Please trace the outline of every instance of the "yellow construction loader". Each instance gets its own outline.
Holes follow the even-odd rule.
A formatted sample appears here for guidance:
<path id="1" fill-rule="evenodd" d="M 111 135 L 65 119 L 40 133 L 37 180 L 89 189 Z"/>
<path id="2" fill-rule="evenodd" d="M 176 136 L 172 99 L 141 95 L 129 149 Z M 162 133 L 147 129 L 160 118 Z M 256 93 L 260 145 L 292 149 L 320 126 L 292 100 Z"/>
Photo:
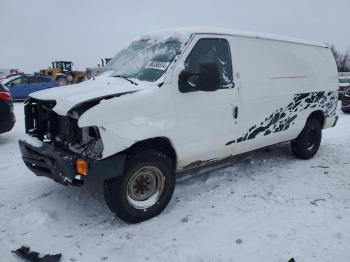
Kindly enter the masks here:
<path id="1" fill-rule="evenodd" d="M 57 81 L 59 86 L 79 83 L 84 80 L 86 75 L 85 72 L 79 71 L 72 71 L 73 63 L 69 61 L 55 61 L 53 62 L 52 63 L 52 67 L 47 68 L 40 71 L 40 74 L 46 76 L 50 76 L 53 80 Z"/>

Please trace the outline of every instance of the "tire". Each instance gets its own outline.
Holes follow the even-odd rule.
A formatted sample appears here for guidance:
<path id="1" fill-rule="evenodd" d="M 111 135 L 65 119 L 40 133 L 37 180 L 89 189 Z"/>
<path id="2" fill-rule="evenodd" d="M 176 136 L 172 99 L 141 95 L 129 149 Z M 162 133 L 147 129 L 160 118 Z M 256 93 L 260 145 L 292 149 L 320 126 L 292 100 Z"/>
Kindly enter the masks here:
<path id="1" fill-rule="evenodd" d="M 61 77 L 56 80 L 59 87 L 60 86 L 64 86 L 68 84 L 68 80 L 66 78 L 62 77 Z"/>
<path id="2" fill-rule="evenodd" d="M 309 159 L 313 157 L 317 152 L 319 148 L 321 142 L 322 134 L 321 124 L 318 120 L 314 118 L 310 118 L 307 122 L 304 128 L 297 138 L 295 140 L 291 141 L 291 148 L 293 153 L 297 158 L 304 159 Z"/>
<path id="3" fill-rule="evenodd" d="M 172 161 L 164 153 L 154 150 L 144 150 L 142 151 L 129 154 L 123 176 L 104 181 L 104 192 L 105 200 L 109 208 L 121 219 L 129 223 L 137 223 L 149 219 L 158 215 L 168 204 L 173 194 L 176 181 L 176 177 Z"/>

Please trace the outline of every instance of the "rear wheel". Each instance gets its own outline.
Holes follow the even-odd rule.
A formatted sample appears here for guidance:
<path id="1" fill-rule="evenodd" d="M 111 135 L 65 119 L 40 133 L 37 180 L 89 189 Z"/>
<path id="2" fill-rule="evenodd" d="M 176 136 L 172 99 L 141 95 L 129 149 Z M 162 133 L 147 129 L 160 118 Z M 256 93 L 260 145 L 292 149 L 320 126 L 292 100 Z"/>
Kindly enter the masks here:
<path id="1" fill-rule="evenodd" d="M 295 140 L 291 141 L 291 147 L 293 154 L 297 157 L 301 159 L 308 159 L 314 156 L 317 152 L 319 148 L 321 142 L 322 134 L 321 124 L 318 120 L 314 118 L 310 118 L 307 122 L 304 128 L 297 138 Z"/>
<path id="2" fill-rule="evenodd" d="M 104 191 L 105 199 L 107 204 L 112 211 L 116 213 L 118 217 L 127 222 L 132 223 L 140 222 L 151 218 L 159 214 L 168 204 L 173 194 L 176 179 L 174 169 L 171 161 L 164 153 L 154 150 L 146 150 L 129 155 L 123 176 L 112 179 L 105 182 Z"/>

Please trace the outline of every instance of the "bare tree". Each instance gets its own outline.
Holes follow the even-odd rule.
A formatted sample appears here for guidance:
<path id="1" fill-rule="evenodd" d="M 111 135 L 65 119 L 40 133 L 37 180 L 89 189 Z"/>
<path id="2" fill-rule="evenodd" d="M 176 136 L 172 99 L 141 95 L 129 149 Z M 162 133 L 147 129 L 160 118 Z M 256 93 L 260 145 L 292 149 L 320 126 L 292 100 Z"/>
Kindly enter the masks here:
<path id="1" fill-rule="evenodd" d="M 338 60 L 341 55 L 340 53 L 333 44 L 330 46 L 330 48 L 332 52 L 336 62 L 337 62 L 337 66 L 338 64 Z"/>
<path id="2" fill-rule="evenodd" d="M 349 71 L 350 67 L 350 57 L 348 53 L 347 53 L 343 55 L 340 61 L 340 69 L 342 72 L 346 72 Z"/>
<path id="3" fill-rule="evenodd" d="M 334 56 L 338 69 L 339 72 L 350 72 L 350 50 L 349 50 L 344 54 L 340 53 L 335 47 L 336 46 L 332 45 L 330 47 Z"/>

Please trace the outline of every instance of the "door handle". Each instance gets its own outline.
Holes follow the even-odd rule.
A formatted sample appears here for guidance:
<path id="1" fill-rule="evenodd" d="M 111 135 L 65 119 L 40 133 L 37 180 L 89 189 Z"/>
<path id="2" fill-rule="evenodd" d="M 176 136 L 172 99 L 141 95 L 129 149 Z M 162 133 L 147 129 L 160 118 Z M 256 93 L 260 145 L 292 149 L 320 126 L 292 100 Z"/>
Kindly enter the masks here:
<path id="1" fill-rule="evenodd" d="M 238 118 L 238 106 L 234 106 L 233 109 L 233 118 L 236 119 Z"/>

